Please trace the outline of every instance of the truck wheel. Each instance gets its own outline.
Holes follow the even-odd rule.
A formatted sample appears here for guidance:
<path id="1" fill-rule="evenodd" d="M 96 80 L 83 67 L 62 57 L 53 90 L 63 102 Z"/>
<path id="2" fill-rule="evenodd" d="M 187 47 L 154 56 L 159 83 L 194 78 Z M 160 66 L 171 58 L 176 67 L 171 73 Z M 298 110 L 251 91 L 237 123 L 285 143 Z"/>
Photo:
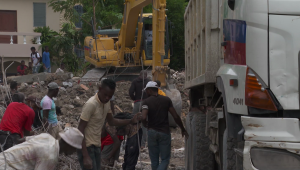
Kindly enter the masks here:
<path id="1" fill-rule="evenodd" d="M 226 123 L 226 118 L 219 121 L 219 144 L 220 156 L 221 166 L 222 170 L 236 170 L 236 154 L 234 150 L 234 148 L 237 148 L 237 143 L 236 139 L 228 137 L 228 130 L 226 126 L 227 122 Z M 227 111 L 227 107 L 226 96 L 223 84 L 223 82 L 221 82 L 220 91 L 222 92 L 223 104 L 224 107 L 223 110 L 225 118 L 227 114 L 230 114 Z"/>
<path id="2" fill-rule="evenodd" d="M 193 134 L 193 140 L 192 138 L 193 146 L 193 169 L 196 170 L 214 170 L 215 168 L 215 163 L 214 156 L 213 152 L 209 149 L 211 143 L 209 138 L 205 135 L 206 123 L 206 114 L 205 114 L 201 112 L 195 112 L 191 124 L 191 130 Z"/>
<path id="3" fill-rule="evenodd" d="M 240 156 L 236 154 L 236 170 L 243 170 L 243 157 Z M 243 152 L 245 142 L 243 141 L 237 143 L 238 149 L 242 150 Z"/>
<path id="4" fill-rule="evenodd" d="M 190 169 L 192 170 L 193 168 L 193 142 L 192 144 L 193 138 L 193 134 L 191 130 L 191 124 L 193 117 L 194 113 L 192 112 L 191 112 L 187 114 L 186 119 L 186 130 L 189 135 L 189 137 L 187 141 L 185 143 L 185 167 L 186 169 Z"/>
<path id="5" fill-rule="evenodd" d="M 222 140 L 222 163 L 223 161 L 222 169 L 225 170 L 235 170 L 236 168 L 236 155 L 234 149 L 236 146 L 236 142 L 234 138 L 229 139 L 228 137 L 228 133 L 227 129 L 225 129 L 224 134 Z"/>

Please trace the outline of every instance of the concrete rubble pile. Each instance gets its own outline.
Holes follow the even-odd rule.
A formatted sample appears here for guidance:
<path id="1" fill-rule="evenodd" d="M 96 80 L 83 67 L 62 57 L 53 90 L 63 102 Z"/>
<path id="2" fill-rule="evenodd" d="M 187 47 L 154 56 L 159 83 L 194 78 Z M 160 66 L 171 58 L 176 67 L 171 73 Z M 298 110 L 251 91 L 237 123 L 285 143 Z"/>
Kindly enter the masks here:
<path id="1" fill-rule="evenodd" d="M 184 90 L 185 76 L 185 72 L 183 71 L 181 72 L 175 71 L 171 69 L 170 73 L 171 77 L 170 83 L 171 83 L 175 84 L 177 89 L 180 91 L 182 100 L 182 118 L 184 125 L 185 123 L 185 116 L 188 114 L 190 105 L 189 96 L 189 90 L 185 89 Z"/>
<path id="2" fill-rule="evenodd" d="M 80 82 L 80 77 L 75 77 L 70 73 L 60 73 L 54 74 L 40 73 L 32 75 L 13 77 L 7 77 L 8 83 L 12 81 L 17 81 L 19 85 L 18 91 L 24 93 L 26 97 L 33 96 L 41 100 L 47 93 L 47 84 L 53 81 L 57 83 L 61 87 L 58 96 L 54 100 L 56 104 L 60 109 L 62 113 L 58 113 L 58 119 L 63 128 L 66 123 L 70 123 L 72 127 L 77 127 L 82 108 L 86 101 L 98 91 L 98 83 L 84 83 Z M 172 158 L 170 164 L 170 169 L 183 170 L 184 168 L 184 140 L 181 136 L 180 129 L 172 129 Z M 132 101 L 128 93 L 131 83 L 128 81 L 117 82 L 117 87 L 115 93 L 115 112 L 132 112 Z M 176 72 L 171 69 L 171 80 L 175 83 L 177 88 L 181 93 L 183 102 L 182 117 L 184 123 L 185 116 L 188 112 L 188 91 L 184 89 L 184 82 L 185 76 L 184 72 Z M 57 169 L 61 170 L 68 169 L 80 169 L 76 154 L 67 157 L 62 155 L 59 162 Z M 147 148 L 141 152 L 141 162 L 138 163 L 137 168 L 142 167 L 142 169 L 150 169 L 150 161 Z M 116 169 L 121 169 L 121 160 L 120 163 L 116 163 Z M 123 159 L 124 152 L 121 152 L 119 159 Z M 0 103 L 4 102 L 1 96 Z"/>

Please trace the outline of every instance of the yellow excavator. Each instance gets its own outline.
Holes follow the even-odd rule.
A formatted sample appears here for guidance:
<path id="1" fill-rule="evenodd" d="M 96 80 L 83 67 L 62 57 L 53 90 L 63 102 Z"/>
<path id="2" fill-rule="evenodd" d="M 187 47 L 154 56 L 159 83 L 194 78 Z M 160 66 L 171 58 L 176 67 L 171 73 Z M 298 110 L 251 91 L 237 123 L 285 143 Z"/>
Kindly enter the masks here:
<path id="1" fill-rule="evenodd" d="M 169 69 L 170 56 L 169 26 L 166 14 L 166 0 L 125 0 L 124 7 L 124 11 L 121 28 L 120 30 L 98 30 L 98 35 L 85 37 L 84 48 L 85 59 L 99 69 L 90 70 L 82 79 L 84 81 L 90 81 L 94 79 L 98 80 L 102 77 L 109 73 L 111 69 L 114 69 L 114 78 L 120 74 L 129 75 L 124 70 L 136 70 L 135 74 L 139 74 L 139 69 L 133 69 L 136 68 L 143 68 L 152 67 L 152 77 L 153 81 L 159 80 L 167 95 L 172 100 L 174 105 L 177 105 L 177 112 L 181 115 L 181 99 L 180 92 L 176 90 L 174 85 L 167 82 L 167 73 Z M 152 13 L 143 13 L 143 8 L 152 3 Z M 172 119 L 170 125 L 175 123 Z M 122 70 L 120 73 L 115 70 Z"/>

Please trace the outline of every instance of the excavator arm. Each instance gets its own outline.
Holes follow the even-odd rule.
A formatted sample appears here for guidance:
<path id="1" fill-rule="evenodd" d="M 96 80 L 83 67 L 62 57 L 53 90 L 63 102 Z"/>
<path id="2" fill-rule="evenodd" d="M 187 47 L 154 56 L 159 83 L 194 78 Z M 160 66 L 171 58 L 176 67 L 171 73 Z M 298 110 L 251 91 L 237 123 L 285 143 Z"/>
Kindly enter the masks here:
<path id="1" fill-rule="evenodd" d="M 166 0 L 125 0 L 124 8 L 124 12 L 122 22 L 122 26 L 119 35 L 117 46 L 120 61 L 121 65 L 125 63 L 123 56 L 127 53 L 134 54 L 135 62 L 141 62 L 139 59 L 142 34 L 143 23 L 142 21 L 143 7 L 144 7 L 152 3 L 153 10 L 152 21 L 152 35 L 153 39 L 152 42 L 153 52 L 152 50 L 153 55 L 152 68 L 153 80 L 160 80 L 163 87 L 166 86 L 166 72 L 169 68 L 167 66 L 163 66 L 163 57 L 165 54 L 165 38 L 166 6 Z M 138 33 L 137 40 L 135 46 L 135 41 L 136 23 L 138 23 Z M 133 47 L 136 47 L 132 50 L 129 50 Z"/>
<path id="2" fill-rule="evenodd" d="M 154 0 L 153 3 L 153 18 L 152 22 L 153 26 L 153 56 L 152 69 L 153 79 L 154 81 L 158 80 L 161 82 L 161 86 L 164 87 L 167 85 L 166 82 L 166 73 L 169 68 L 167 66 L 163 66 L 163 57 L 165 54 L 165 32 L 166 12 L 165 14 L 166 8 L 166 0 Z"/>
<path id="3" fill-rule="evenodd" d="M 125 64 L 124 57 L 126 52 L 127 53 L 134 54 L 134 58 L 135 62 L 140 62 L 139 58 L 140 52 L 140 48 L 142 33 L 142 29 L 143 25 L 142 20 L 143 8 L 148 5 L 151 4 L 152 0 L 125 0 L 124 8 L 124 12 L 122 22 L 121 31 L 120 29 L 117 45 L 117 50 L 119 51 L 119 55 L 118 57 L 120 60 L 120 64 Z M 136 25 L 138 22 L 138 30 L 137 45 L 134 44 L 135 40 Z M 135 49 L 131 50 L 129 50 L 133 47 L 135 47 Z M 139 17 L 140 15 L 140 19 L 139 21 Z"/>

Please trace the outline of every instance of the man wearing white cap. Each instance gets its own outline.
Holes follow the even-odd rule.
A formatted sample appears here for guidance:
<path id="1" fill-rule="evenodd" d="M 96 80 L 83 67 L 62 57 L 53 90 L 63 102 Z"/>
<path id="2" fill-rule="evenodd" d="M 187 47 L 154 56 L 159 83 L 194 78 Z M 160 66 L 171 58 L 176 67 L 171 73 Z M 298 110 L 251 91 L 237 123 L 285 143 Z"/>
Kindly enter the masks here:
<path id="1" fill-rule="evenodd" d="M 176 112 L 174 108 L 171 100 L 169 97 L 158 95 L 158 91 L 159 87 L 156 82 L 149 81 L 144 89 L 149 97 L 143 101 L 142 106 L 142 121 L 144 126 L 148 128 L 148 143 L 149 155 L 151 160 L 151 164 L 152 170 L 167 170 L 169 164 L 171 153 L 171 136 L 169 127 L 168 114 L 169 111 L 177 124 L 181 128 L 182 136 L 188 138 L 188 134 L 183 126 L 182 122 L 180 118 Z"/>
<path id="2" fill-rule="evenodd" d="M 40 170 L 54 170 L 58 162 L 59 153 L 60 154 L 64 153 L 65 155 L 69 155 L 76 152 L 76 149 L 81 149 L 81 144 L 84 137 L 82 133 L 78 129 L 71 127 L 66 127 L 64 131 L 59 133 L 61 139 L 57 140 L 47 133 L 43 133 L 39 135 L 35 136 L 27 137 L 20 140 L 21 144 L 15 146 L 5 151 L 0 154 L 0 169 L 22 169 L 27 170 L 31 169 Z"/>
<path id="3" fill-rule="evenodd" d="M 48 87 L 48 92 L 46 96 L 41 100 L 41 105 L 42 109 L 41 114 L 43 120 L 44 126 L 46 129 L 50 129 L 47 132 L 52 135 L 55 139 L 58 139 L 59 137 L 58 133 L 62 130 L 59 124 L 58 123 L 56 111 L 56 106 L 52 98 L 55 97 L 57 97 L 59 91 L 59 87 L 57 83 L 53 82 L 52 82 L 48 84 L 47 89 Z"/>

